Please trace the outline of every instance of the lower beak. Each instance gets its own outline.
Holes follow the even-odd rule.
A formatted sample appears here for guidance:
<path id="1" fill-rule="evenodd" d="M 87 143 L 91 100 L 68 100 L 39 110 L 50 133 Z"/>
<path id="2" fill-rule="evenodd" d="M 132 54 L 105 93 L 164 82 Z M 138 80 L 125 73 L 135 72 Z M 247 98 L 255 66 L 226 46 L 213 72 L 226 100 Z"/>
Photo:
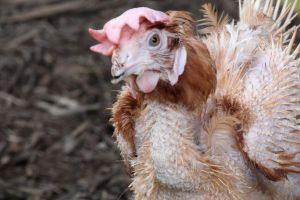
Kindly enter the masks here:
<path id="1" fill-rule="evenodd" d="M 116 84 L 123 80 L 124 80 L 125 71 L 119 75 L 115 76 L 113 76 L 113 79 L 111 81 L 112 84 Z"/>

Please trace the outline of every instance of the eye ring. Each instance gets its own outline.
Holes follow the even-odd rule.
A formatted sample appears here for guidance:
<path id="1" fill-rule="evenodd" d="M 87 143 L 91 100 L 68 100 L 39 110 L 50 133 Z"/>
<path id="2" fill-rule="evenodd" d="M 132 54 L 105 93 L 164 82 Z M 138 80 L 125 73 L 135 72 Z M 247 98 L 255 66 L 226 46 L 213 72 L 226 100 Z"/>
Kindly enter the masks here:
<path id="1" fill-rule="evenodd" d="M 155 34 L 152 34 L 148 41 L 148 45 L 151 47 L 155 47 L 159 46 L 159 45 L 161 41 L 160 35 L 157 33 L 153 33 Z"/>

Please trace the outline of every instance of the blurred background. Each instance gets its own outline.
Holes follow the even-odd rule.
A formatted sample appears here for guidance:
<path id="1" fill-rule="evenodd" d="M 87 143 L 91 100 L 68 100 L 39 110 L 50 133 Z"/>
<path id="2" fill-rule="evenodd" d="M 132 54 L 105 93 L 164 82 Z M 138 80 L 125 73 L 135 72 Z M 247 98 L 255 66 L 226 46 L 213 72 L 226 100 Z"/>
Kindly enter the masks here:
<path id="1" fill-rule="evenodd" d="M 184 10 L 192 12 L 196 19 L 200 18 L 199 6 L 208 1 L 200 0 L 168 0 L 162 1 L 126 0 L 0 0 L 0 200 L 76 200 L 83 199 L 102 200 L 129 199 L 130 195 L 128 188 L 131 179 L 127 174 L 115 145 L 111 137 L 113 129 L 109 122 L 110 110 L 120 85 L 114 86 L 110 83 L 110 60 L 89 51 L 89 47 L 95 43 L 87 33 L 88 27 L 101 28 L 106 21 L 133 7 L 145 6 L 164 11 L 171 10 Z M 237 1 L 233 0 L 214 1 L 217 9 L 229 14 L 231 18 L 237 18 Z"/>

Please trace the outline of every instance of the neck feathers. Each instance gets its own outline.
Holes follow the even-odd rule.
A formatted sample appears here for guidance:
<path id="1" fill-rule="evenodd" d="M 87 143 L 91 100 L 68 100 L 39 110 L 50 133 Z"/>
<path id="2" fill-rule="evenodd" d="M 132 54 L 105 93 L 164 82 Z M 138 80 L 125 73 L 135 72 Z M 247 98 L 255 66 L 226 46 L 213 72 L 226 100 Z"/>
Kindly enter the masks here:
<path id="1" fill-rule="evenodd" d="M 157 99 L 163 102 L 167 102 L 181 104 L 191 110 L 197 109 L 201 109 L 203 104 L 206 102 L 210 94 L 213 93 L 216 87 L 216 71 L 213 60 L 212 60 L 208 50 L 204 43 L 193 35 L 194 29 L 194 21 L 189 12 L 175 11 L 171 11 L 167 13 L 171 19 L 169 23 L 163 25 L 163 28 L 177 35 L 179 40 L 174 41 L 174 48 L 179 48 L 180 45 L 184 45 L 187 51 L 187 61 L 184 73 L 179 78 L 178 82 L 173 86 L 166 82 L 162 81 L 159 82 L 155 90 L 149 94 L 144 94 L 148 97 Z"/>
<path id="2" fill-rule="evenodd" d="M 191 110 L 198 109 L 202 107 L 203 103 L 205 103 L 211 93 L 213 93 L 216 87 L 216 71 L 213 62 L 207 49 L 204 43 L 197 39 L 190 37 L 191 38 L 183 42 L 187 50 L 188 54 L 187 62 L 184 73 L 179 77 L 179 81 L 173 86 L 163 81 L 160 81 L 155 91 L 149 95 L 150 98 L 154 98 L 159 100 L 162 102 L 168 102 L 172 103 L 181 104 Z"/>

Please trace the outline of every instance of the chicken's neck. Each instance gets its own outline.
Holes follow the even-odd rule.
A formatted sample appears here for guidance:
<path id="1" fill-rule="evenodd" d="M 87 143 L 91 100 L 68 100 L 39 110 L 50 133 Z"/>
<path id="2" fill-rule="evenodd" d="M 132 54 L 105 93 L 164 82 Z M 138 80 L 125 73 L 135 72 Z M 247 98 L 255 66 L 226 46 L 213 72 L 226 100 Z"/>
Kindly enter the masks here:
<path id="1" fill-rule="evenodd" d="M 184 73 L 179 77 L 179 81 L 173 86 L 166 82 L 160 81 L 155 91 L 147 95 L 151 98 L 157 99 L 161 102 L 181 104 L 190 110 L 202 109 L 201 108 L 206 102 L 210 94 L 214 92 L 216 85 L 216 72 L 214 64 L 206 47 L 204 43 L 199 40 L 195 38 L 191 38 L 185 42 L 185 46 L 188 53 L 187 62 Z"/>

